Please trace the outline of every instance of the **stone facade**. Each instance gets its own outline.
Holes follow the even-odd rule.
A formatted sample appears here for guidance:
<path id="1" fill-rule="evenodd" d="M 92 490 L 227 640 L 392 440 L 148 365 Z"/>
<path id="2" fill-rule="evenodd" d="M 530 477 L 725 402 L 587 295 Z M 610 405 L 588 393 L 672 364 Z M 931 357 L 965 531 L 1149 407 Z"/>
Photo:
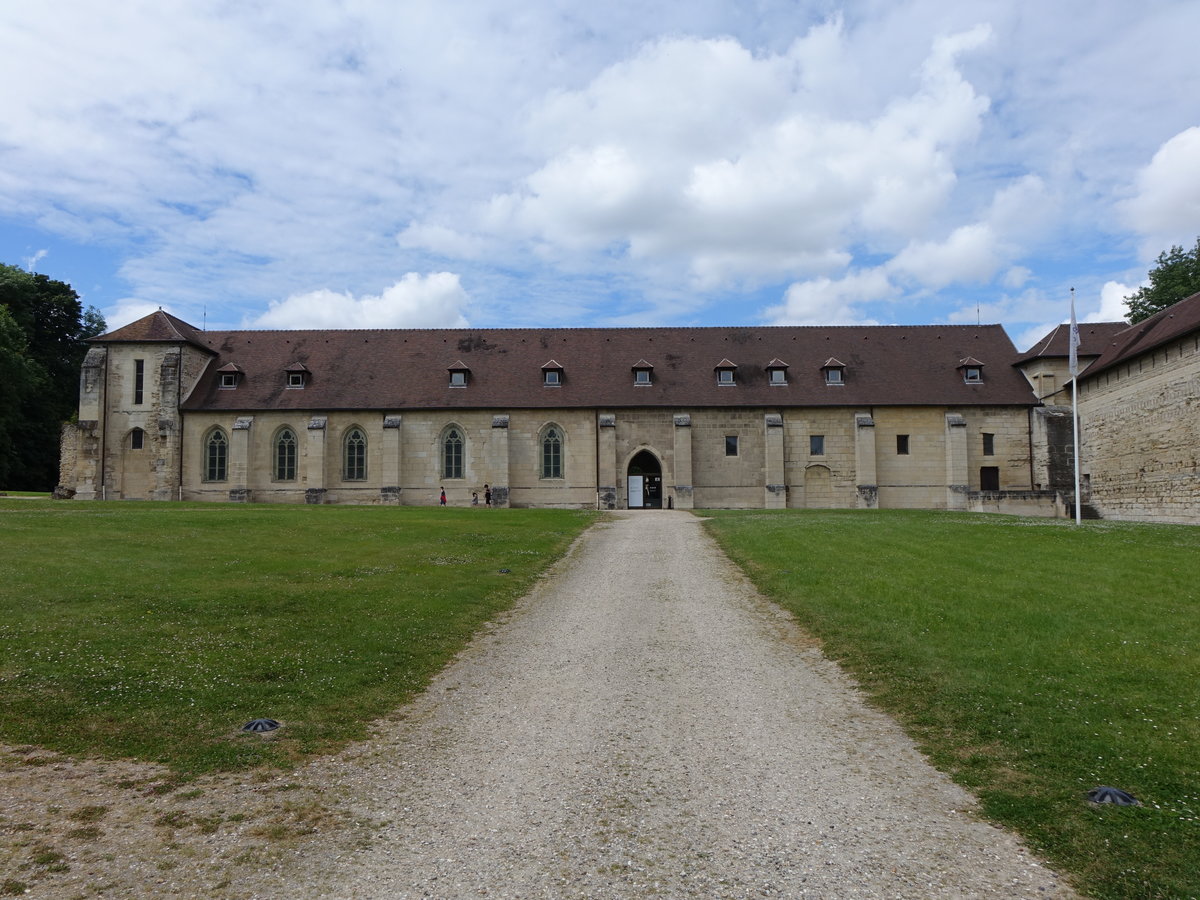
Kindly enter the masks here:
<path id="1" fill-rule="evenodd" d="M 1065 371 L 1064 337 L 1057 330 L 1029 354 L 1018 356 L 997 327 L 930 326 L 848 329 L 698 329 L 454 332 L 202 332 L 159 312 L 97 341 L 82 365 L 79 420 L 63 431 L 61 493 L 83 499 L 201 500 L 306 503 L 435 504 L 443 487 L 451 505 L 467 505 L 488 486 L 497 506 L 736 508 L 913 508 L 1062 514 L 1073 485 L 1070 407 L 1040 402 L 1031 387 L 1061 401 Z M 1080 385 L 1085 483 L 1095 506 L 1106 516 L 1196 522 L 1200 332 L 1180 318 L 1169 338 L 1138 346 L 1119 322 L 1093 326 Z M 982 355 L 989 368 L 983 380 L 962 373 Z M 447 439 L 454 434 L 460 458 L 448 470 Z M 837 379 L 824 377 L 830 361 L 844 360 Z M 713 372 L 733 368 L 732 381 Z"/>
<path id="2" fill-rule="evenodd" d="M 1106 517 L 1132 520 L 1200 524 L 1200 329 L 1144 351 L 1080 378 L 1079 411 L 1082 429 L 1081 472 L 1086 488 L 1085 498 Z"/>

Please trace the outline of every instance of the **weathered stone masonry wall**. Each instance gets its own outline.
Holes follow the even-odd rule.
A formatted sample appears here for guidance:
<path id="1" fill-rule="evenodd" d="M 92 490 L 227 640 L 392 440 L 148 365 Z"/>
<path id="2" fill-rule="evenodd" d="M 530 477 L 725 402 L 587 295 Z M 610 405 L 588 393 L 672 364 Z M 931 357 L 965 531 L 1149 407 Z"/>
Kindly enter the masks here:
<path id="1" fill-rule="evenodd" d="M 1133 520 L 1200 524 L 1200 336 L 1193 335 L 1112 370 L 1082 381 L 1079 402 L 1082 434 L 1081 449 L 1081 470 L 1089 483 L 1091 503 L 1106 517 Z"/>

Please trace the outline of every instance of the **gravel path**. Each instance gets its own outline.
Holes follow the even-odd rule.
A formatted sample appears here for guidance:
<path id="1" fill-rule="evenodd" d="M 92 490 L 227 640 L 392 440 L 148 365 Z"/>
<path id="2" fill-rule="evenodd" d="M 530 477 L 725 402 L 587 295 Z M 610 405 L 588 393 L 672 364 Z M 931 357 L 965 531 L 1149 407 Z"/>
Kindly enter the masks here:
<path id="1" fill-rule="evenodd" d="M 317 767 L 345 816 L 374 824 L 369 842 L 356 849 L 339 842 L 305 853 L 289 895 L 349 898 L 868 897 L 872 898 L 1067 897 L 1075 896 L 1010 835 L 975 818 L 970 797 L 929 766 L 890 719 L 864 706 L 848 679 L 778 610 L 761 599 L 687 512 L 622 514 L 588 532 L 565 562 L 508 617 L 473 645 L 403 716 L 382 725 L 379 737 Z"/>

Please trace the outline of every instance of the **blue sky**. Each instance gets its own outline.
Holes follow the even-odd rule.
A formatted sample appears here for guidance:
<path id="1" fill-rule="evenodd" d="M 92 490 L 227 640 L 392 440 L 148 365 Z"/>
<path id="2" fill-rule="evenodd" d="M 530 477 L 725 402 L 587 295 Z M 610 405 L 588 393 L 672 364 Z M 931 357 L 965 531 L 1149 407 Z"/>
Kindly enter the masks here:
<path id="1" fill-rule="evenodd" d="M 1199 3 L 1125 0 L 938 0 L 578 3 L 561 0 L 269 3 L 47 0 L 38 4 L 6 3 L 0 33 L 0 259 L 69 282 L 116 327 L 158 307 L 207 327 L 474 327 L 1002 322 L 1021 348 L 1065 318 L 1072 285 L 1081 320 L 1114 320 L 1160 251 L 1200 236 Z"/>

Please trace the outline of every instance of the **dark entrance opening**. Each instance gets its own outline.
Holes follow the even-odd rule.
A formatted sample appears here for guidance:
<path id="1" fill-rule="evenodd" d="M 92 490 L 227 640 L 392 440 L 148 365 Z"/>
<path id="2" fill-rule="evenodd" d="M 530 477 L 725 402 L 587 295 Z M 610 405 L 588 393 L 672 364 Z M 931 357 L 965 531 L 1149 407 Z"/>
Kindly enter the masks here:
<path id="1" fill-rule="evenodd" d="M 657 458 L 650 451 L 643 450 L 634 456 L 628 465 L 627 479 L 629 508 L 663 508 L 663 499 L 661 466 Z"/>
<path id="2" fill-rule="evenodd" d="M 986 466 L 980 468 L 980 487 L 981 491 L 1000 491 L 999 467 Z"/>

